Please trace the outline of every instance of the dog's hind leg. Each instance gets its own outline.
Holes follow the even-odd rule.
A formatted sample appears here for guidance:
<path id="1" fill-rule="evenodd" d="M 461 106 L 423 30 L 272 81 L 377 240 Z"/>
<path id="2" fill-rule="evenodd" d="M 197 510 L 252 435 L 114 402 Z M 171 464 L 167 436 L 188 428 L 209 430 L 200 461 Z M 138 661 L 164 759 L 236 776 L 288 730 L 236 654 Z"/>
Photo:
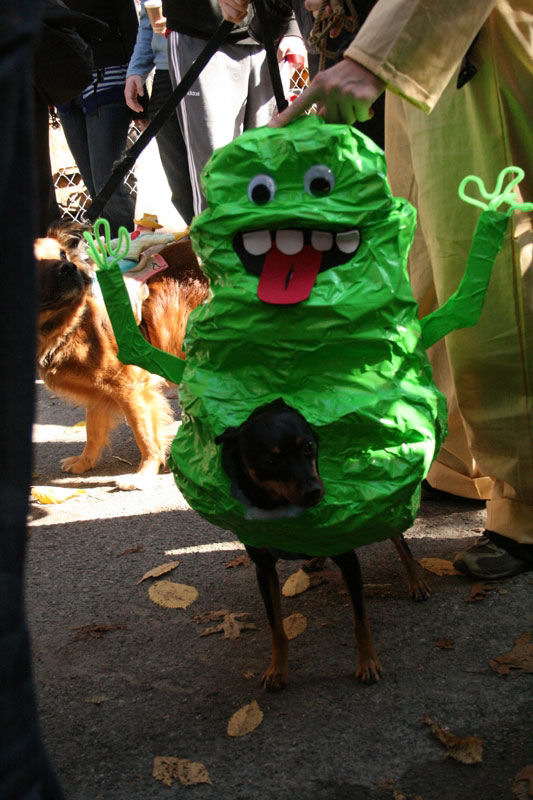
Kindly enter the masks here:
<path id="1" fill-rule="evenodd" d="M 91 468 L 97 463 L 108 440 L 109 432 L 112 426 L 113 418 L 109 410 L 100 404 L 86 407 L 86 446 L 80 455 L 66 458 L 61 461 L 61 467 L 63 471 L 78 474 L 82 474 Z"/>
<path id="2" fill-rule="evenodd" d="M 374 648 L 365 606 L 363 581 L 358 557 L 353 550 L 331 557 L 341 570 L 350 595 L 354 618 L 354 629 L 357 646 L 357 657 L 356 678 L 363 683 L 370 684 L 380 680 L 381 667 Z"/>
<path id="3" fill-rule="evenodd" d="M 269 691 L 283 688 L 288 682 L 288 639 L 283 626 L 281 606 L 281 595 L 278 575 L 275 565 L 277 559 L 266 549 L 262 549 L 246 546 L 246 550 L 255 564 L 258 583 L 264 602 L 271 630 L 272 644 L 272 655 L 271 662 L 262 679 L 262 686 Z"/>
<path id="4" fill-rule="evenodd" d="M 427 599 L 430 595 L 430 588 L 422 576 L 419 565 L 412 555 L 409 547 L 402 534 L 391 539 L 405 568 L 407 578 L 409 594 L 413 600 L 418 601 Z"/>

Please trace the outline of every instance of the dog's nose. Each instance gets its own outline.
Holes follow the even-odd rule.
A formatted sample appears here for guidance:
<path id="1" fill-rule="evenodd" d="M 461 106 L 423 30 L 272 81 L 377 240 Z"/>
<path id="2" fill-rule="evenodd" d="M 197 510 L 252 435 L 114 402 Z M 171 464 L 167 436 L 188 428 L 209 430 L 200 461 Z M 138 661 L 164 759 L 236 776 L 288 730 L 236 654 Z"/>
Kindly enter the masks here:
<path id="1" fill-rule="evenodd" d="M 61 264 L 60 272 L 65 275 L 71 275 L 77 271 L 77 266 L 73 263 L 69 261 L 66 261 Z"/>
<path id="2" fill-rule="evenodd" d="M 317 504 L 322 498 L 322 488 L 318 487 L 309 490 L 304 493 L 303 498 L 305 505 L 309 507 Z"/>

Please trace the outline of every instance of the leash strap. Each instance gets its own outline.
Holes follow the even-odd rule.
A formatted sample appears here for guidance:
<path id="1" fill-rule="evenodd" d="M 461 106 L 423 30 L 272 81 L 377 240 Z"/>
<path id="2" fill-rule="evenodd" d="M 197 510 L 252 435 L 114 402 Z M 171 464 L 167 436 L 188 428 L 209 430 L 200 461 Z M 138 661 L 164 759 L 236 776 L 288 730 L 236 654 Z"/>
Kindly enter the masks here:
<path id="1" fill-rule="evenodd" d="M 105 206 L 125 176 L 132 167 L 140 154 L 150 141 L 159 131 L 170 115 L 189 90 L 212 56 L 219 48 L 233 28 L 233 23 L 225 20 L 208 41 L 204 49 L 186 72 L 181 81 L 147 127 L 132 146 L 128 148 L 125 154 L 115 165 L 108 180 L 93 200 L 87 212 L 87 216 L 92 222 L 100 216 Z"/>
<path id="2" fill-rule="evenodd" d="M 288 106 L 288 102 L 285 96 L 281 79 L 277 57 L 277 50 L 273 40 L 268 14 L 264 4 L 264 0 L 254 0 L 253 4 L 256 12 L 261 32 L 262 42 L 265 48 L 269 72 L 277 107 L 279 113 Z"/>

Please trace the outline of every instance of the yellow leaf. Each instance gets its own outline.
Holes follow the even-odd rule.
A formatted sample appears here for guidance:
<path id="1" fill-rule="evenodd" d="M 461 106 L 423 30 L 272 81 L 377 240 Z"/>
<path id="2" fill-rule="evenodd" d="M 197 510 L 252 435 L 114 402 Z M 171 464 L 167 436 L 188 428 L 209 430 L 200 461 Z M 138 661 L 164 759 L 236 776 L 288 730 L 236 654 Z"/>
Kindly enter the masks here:
<path id="1" fill-rule="evenodd" d="M 234 737 L 241 737 L 251 732 L 261 724 L 264 715 L 255 699 L 252 702 L 242 707 L 231 716 L 228 722 L 227 729 L 227 735 Z"/>
<path id="2" fill-rule="evenodd" d="M 171 571 L 181 563 L 178 561 L 172 561 L 153 568 L 144 574 L 143 577 L 136 583 L 138 584 L 142 582 L 147 579 L 152 578 L 158 577 Z"/>
<path id="3" fill-rule="evenodd" d="M 42 504 L 59 504 L 64 502 L 69 499 L 87 493 L 82 489 L 76 489 L 59 487 L 37 486 L 31 487 L 31 499 Z"/>
<path id="4" fill-rule="evenodd" d="M 533 673 L 533 644 L 530 633 L 525 633 L 514 642 L 514 646 L 512 650 L 489 661 L 490 668 L 503 675 L 511 674 L 511 670 L 516 670 L 516 675 L 523 673 Z"/>
<path id="5" fill-rule="evenodd" d="M 297 612 L 295 612 L 283 620 L 283 625 L 288 639 L 291 640 L 295 638 L 305 631 L 307 624 L 307 620 L 305 616 Z"/>
<path id="6" fill-rule="evenodd" d="M 86 421 L 84 420 L 80 420 L 71 427 L 76 428 L 85 428 L 86 426 Z"/>
<path id="7" fill-rule="evenodd" d="M 431 572 L 440 576 L 451 575 L 458 575 L 460 574 L 454 567 L 452 562 L 448 560 L 437 558 L 421 558 L 417 560 L 423 568 Z"/>
<path id="8" fill-rule="evenodd" d="M 448 730 L 442 727 L 435 721 L 426 717 L 422 721 L 431 727 L 432 732 L 447 749 L 449 756 L 462 763 L 467 764 L 472 764 L 482 762 L 482 740 L 476 736 L 459 737 Z"/>
<path id="9" fill-rule="evenodd" d="M 194 587 L 183 584 L 176 583 L 166 580 L 161 580 L 151 585 L 148 590 L 150 598 L 154 603 L 167 608 L 186 608 L 198 598 L 198 592 Z"/>
<path id="10" fill-rule="evenodd" d="M 205 783 L 212 785 L 207 771 L 205 767 L 202 763 L 174 757 L 154 757 L 153 777 L 170 787 L 176 778 L 184 785 L 194 785 Z"/>
<path id="11" fill-rule="evenodd" d="M 293 596 L 306 591 L 310 585 L 310 577 L 303 569 L 299 569 L 298 571 L 290 575 L 285 582 L 282 589 L 282 594 L 285 596 Z"/>

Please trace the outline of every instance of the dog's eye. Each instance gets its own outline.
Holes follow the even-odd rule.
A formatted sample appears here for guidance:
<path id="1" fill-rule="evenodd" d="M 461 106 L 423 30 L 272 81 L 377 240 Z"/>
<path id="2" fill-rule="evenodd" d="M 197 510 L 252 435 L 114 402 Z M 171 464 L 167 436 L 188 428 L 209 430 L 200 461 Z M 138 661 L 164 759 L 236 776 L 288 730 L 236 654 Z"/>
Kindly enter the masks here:
<path id="1" fill-rule="evenodd" d="M 302 451 L 304 455 L 309 456 L 314 454 L 314 450 L 315 450 L 314 444 L 312 440 L 305 440 L 302 445 Z"/>
<path id="2" fill-rule="evenodd" d="M 63 249 L 61 249 L 60 252 L 60 259 L 63 260 L 68 260 L 66 251 Z"/>
<path id="3" fill-rule="evenodd" d="M 264 205 L 274 198 L 276 190 L 276 185 L 274 180 L 268 175 L 264 174 L 260 174 L 251 179 L 248 185 L 248 198 L 254 203 L 258 205 Z"/>
<path id="4" fill-rule="evenodd" d="M 314 165 L 307 170 L 304 176 L 304 188 L 307 193 L 315 197 L 321 197 L 330 194 L 335 185 L 335 177 L 332 171 L 326 165 Z"/>

